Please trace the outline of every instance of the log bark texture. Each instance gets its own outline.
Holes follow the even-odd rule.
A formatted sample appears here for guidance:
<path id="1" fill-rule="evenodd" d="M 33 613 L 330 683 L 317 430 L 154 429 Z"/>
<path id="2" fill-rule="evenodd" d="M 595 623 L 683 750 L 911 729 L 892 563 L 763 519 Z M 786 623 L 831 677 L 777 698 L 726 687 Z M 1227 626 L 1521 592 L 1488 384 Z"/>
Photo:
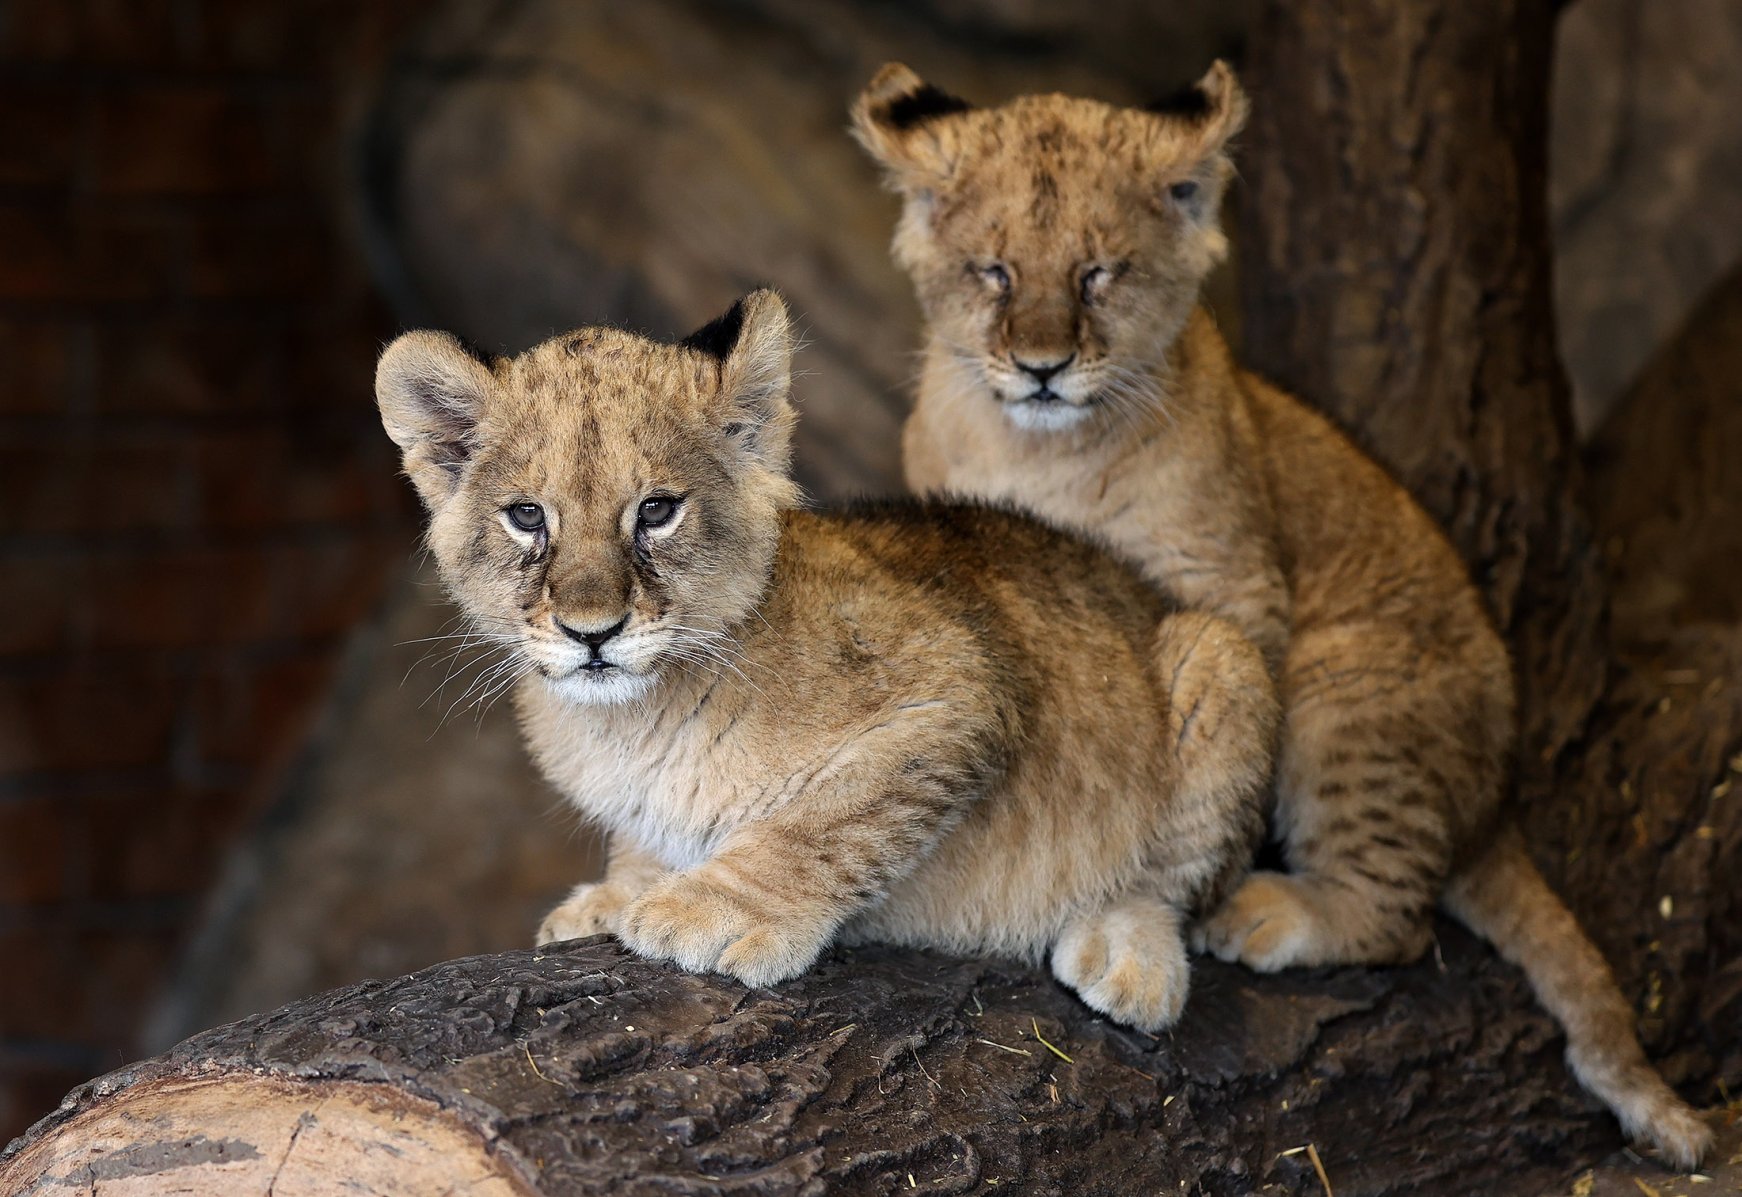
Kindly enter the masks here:
<path id="1" fill-rule="evenodd" d="M 1045 976 L 1018 966 L 874 949 L 838 954 L 806 977 L 768 992 L 632 959 L 608 938 L 452 962 L 402 978 L 330 992 L 196 1036 L 161 1057 L 89 1083 L 0 1157 L 0 1192 L 326 1195 L 352 1192 L 533 1194 L 1018 1194 L 1321 1193 L 1308 1142 L 1340 1192 L 1542 1191 L 1565 1177 L 1567 1148 L 1595 1156 L 1610 1138 L 1560 1071 L 1555 1045 L 1501 983 L 1446 983 L 1484 972 L 1482 948 L 1461 936 L 1446 942 L 1444 967 L 1280 977 L 1260 984 L 1232 966 L 1205 965 L 1183 1025 L 1160 1041 L 1100 1022 Z M 1434 1044 L 1417 1033 L 1423 1017 L 1461 1032 Z M 1545 1100 L 1528 1084 L 1539 1072 L 1558 1079 Z M 1397 1053 L 1411 1061 L 1406 1075 L 1387 1070 Z"/>

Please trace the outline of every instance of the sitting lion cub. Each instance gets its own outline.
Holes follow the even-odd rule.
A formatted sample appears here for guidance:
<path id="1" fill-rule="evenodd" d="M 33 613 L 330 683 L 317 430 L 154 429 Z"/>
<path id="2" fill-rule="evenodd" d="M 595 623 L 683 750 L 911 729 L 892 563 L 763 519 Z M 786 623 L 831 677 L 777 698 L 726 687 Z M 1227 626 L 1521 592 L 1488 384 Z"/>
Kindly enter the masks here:
<path id="1" fill-rule="evenodd" d="M 678 346 L 597 328 L 554 339 L 511 360 L 482 361 L 443 333 L 410 332 L 383 353 L 375 387 L 384 422 L 431 514 L 429 541 L 451 593 L 476 626 L 512 640 L 529 673 L 516 695 L 523 728 L 541 768 L 567 799 L 612 833 L 607 878 L 578 888 L 540 927 L 540 943 L 611 930 L 636 952 L 763 986 L 804 972 L 832 940 L 869 940 L 1038 957 L 1050 950 L 1053 973 L 1109 1017 L 1152 1031 L 1176 1021 L 1188 988 L 1182 922 L 1237 882 L 1259 834 L 1277 708 L 1261 654 L 1224 621 L 1170 610 L 1130 571 L 1098 549 L 1012 513 L 975 506 L 881 505 L 828 516 L 797 511 L 789 473 L 791 332 L 782 300 L 760 290 Z"/>
<path id="2" fill-rule="evenodd" d="M 1221 63 L 1159 112 L 1055 95 L 1025 96 L 995 108 L 973 108 L 894 63 L 880 72 L 854 106 L 854 130 L 905 200 L 893 250 L 912 277 L 930 329 L 916 404 L 904 432 L 904 465 L 912 488 L 1015 500 L 1057 522 L 1102 536 L 1161 586 L 1232 621 L 1260 646 L 1279 679 L 1286 726 L 1279 746 L 1277 824 L 1289 871 L 1254 871 L 1197 933 L 1211 951 L 1263 971 L 1324 964 L 1410 962 L 1426 951 L 1438 902 L 1522 966 L 1543 1002 L 1567 1028 L 1573 1071 L 1618 1113 L 1627 1131 L 1649 1136 L 1683 1167 L 1700 1157 L 1711 1134 L 1648 1065 L 1635 1035 L 1633 1014 L 1598 952 L 1532 864 L 1517 827 L 1499 809 L 1515 739 L 1511 663 L 1459 556 L 1424 510 L 1322 415 L 1239 367 L 1197 298 L 1201 281 L 1226 249 L 1217 211 L 1231 167 L 1225 148 L 1247 111 L 1232 71 Z"/>

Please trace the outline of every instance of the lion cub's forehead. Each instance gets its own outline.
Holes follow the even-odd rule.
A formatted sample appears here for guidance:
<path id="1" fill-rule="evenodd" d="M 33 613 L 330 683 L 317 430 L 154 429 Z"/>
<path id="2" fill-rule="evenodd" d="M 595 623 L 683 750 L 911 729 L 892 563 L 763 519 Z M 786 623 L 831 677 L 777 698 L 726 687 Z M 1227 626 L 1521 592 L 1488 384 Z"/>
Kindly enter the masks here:
<path id="1" fill-rule="evenodd" d="M 693 351 L 658 343 L 615 329 L 584 329 L 548 340 L 497 368 L 498 400 L 491 415 L 494 466 L 504 473 L 535 473 L 559 484 L 567 474 L 580 470 L 598 483 L 607 475 L 622 475 L 625 482 L 658 472 L 690 456 L 705 418 L 705 400 L 717 384 L 717 369 Z"/>
<path id="2" fill-rule="evenodd" d="M 1113 229 L 1128 221 L 1130 208 L 1154 193 L 1158 158 L 1164 165 L 1170 148 L 1167 133 L 1150 114 L 1062 94 L 1021 97 L 999 107 L 976 111 L 947 202 L 951 211 L 971 222 L 992 225 L 1011 235 L 1026 229 L 1051 229 L 1053 241 L 1062 226 L 1086 232 L 1085 222 Z"/>

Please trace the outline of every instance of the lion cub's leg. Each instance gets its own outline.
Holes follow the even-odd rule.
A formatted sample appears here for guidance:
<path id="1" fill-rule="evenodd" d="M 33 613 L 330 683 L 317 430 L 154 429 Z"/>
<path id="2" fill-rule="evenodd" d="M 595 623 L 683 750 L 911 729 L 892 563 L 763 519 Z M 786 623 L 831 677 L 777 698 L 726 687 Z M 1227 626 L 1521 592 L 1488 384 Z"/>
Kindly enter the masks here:
<path id="1" fill-rule="evenodd" d="M 811 966 L 845 922 L 910 874 L 940 833 L 983 789 L 987 777 L 1002 768 L 1005 748 L 996 707 L 986 695 L 961 687 L 946 702 L 915 699 L 901 704 L 886 720 L 838 748 L 826 761 L 793 762 L 809 782 L 782 806 L 733 830 L 713 856 L 696 867 L 663 877 L 624 910 L 618 936 L 639 955 L 671 960 L 689 971 L 718 971 L 757 987 L 796 976 Z"/>
<path id="2" fill-rule="evenodd" d="M 619 916 L 624 908 L 668 871 L 655 859 L 629 844 L 620 837 L 614 837 L 610 846 L 606 874 L 600 881 L 580 884 L 540 922 L 535 941 L 539 945 L 619 930 Z"/>
<path id="3" fill-rule="evenodd" d="M 1189 989 L 1189 969 L 1178 910 L 1161 899 L 1146 895 L 1125 895 L 1069 921 L 1052 949 L 1051 970 L 1060 981 L 1077 991 L 1087 1005 L 1122 1024 L 1153 1033 L 1174 1025 L 1183 1010 Z"/>
<path id="4" fill-rule="evenodd" d="M 1482 672 L 1457 661 L 1424 664 L 1406 636 L 1368 626 L 1325 629 L 1301 637 L 1291 649 L 1284 689 L 1287 705 L 1278 775 L 1278 824 L 1290 873 L 1255 871 L 1194 936 L 1200 946 L 1261 971 L 1335 963 L 1400 964 L 1418 958 L 1431 940 L 1431 912 L 1446 882 L 1457 832 L 1480 824 L 1499 799 L 1502 748 L 1512 716 L 1508 688 L 1485 694 Z"/>

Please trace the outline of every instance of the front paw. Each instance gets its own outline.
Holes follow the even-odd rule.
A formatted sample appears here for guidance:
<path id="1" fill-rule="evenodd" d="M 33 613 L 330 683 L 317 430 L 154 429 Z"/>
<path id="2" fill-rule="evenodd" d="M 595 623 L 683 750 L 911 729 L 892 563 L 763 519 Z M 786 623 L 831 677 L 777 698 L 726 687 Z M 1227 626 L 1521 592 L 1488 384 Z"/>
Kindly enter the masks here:
<path id="1" fill-rule="evenodd" d="M 1320 963 L 1325 955 L 1321 941 L 1326 937 L 1305 885 L 1298 877 L 1256 869 L 1235 893 L 1193 932 L 1194 948 L 1212 953 L 1224 961 L 1239 962 L 1260 973 Z"/>
<path id="2" fill-rule="evenodd" d="M 1105 912 L 1080 919 L 1069 926 L 1054 946 L 1051 958 L 1052 971 L 1059 980 L 1077 991 L 1087 1005 L 1122 1024 L 1152 1033 L 1168 1029 L 1180 1019 L 1189 991 L 1189 966 L 1172 911 L 1158 906 Z"/>
<path id="3" fill-rule="evenodd" d="M 757 988 L 795 977 L 810 967 L 828 944 L 830 930 L 798 916 L 778 916 L 702 876 L 692 873 L 667 878 L 636 900 L 624 911 L 618 935 L 631 950 L 646 957 L 670 960 L 691 972 L 721 972 Z"/>
<path id="4" fill-rule="evenodd" d="M 620 885 L 606 881 L 581 885 L 547 915 L 538 928 L 535 942 L 537 946 L 609 932 L 617 931 L 621 913 L 630 900 L 630 893 Z"/>

